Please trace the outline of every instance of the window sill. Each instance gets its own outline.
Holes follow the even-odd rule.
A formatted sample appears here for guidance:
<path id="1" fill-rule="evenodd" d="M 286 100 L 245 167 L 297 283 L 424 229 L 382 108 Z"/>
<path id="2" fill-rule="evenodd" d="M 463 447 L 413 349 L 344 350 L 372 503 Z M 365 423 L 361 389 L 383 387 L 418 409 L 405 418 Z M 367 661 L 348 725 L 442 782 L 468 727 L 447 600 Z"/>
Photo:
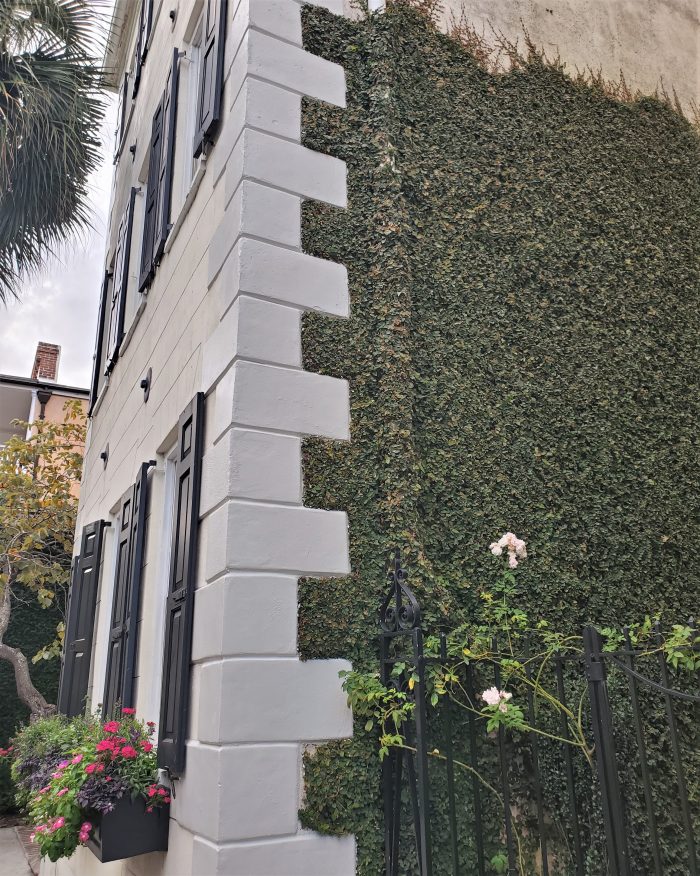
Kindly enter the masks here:
<path id="1" fill-rule="evenodd" d="M 202 157 L 196 172 L 191 183 L 186 197 L 168 236 L 164 249 L 164 254 L 169 252 L 186 217 L 194 201 L 206 170 L 206 157 Z"/>
<path id="2" fill-rule="evenodd" d="M 110 376 L 108 375 L 104 378 L 104 382 L 93 407 L 91 414 L 92 421 L 96 415 L 101 407 L 109 386 L 110 380 Z"/>
<path id="3" fill-rule="evenodd" d="M 119 358 L 121 359 L 129 344 L 135 332 L 136 327 L 145 308 L 146 304 L 146 293 L 140 295 L 140 301 L 129 327 L 119 347 Z"/>

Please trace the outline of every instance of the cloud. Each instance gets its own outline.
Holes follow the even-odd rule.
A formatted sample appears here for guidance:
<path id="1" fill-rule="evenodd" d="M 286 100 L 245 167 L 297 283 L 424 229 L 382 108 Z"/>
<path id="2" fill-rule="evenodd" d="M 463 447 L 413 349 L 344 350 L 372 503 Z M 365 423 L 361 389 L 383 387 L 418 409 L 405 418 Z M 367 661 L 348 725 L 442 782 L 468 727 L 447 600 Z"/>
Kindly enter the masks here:
<path id="1" fill-rule="evenodd" d="M 0 373 L 29 377 L 38 341 L 60 344 L 61 348 L 59 382 L 85 387 L 89 385 L 103 267 L 113 166 L 111 153 L 116 114 L 116 101 L 111 96 L 102 134 L 104 157 L 102 165 L 89 179 L 91 209 L 93 217 L 93 229 L 70 240 L 56 257 L 49 260 L 42 270 L 24 284 L 19 301 L 0 306 Z"/>

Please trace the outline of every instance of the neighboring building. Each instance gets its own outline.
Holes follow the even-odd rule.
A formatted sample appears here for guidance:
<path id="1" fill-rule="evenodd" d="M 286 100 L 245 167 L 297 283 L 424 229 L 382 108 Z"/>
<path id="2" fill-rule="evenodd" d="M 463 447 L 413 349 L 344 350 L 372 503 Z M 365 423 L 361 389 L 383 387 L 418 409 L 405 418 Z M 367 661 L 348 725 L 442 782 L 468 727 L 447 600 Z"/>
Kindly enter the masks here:
<path id="1" fill-rule="evenodd" d="M 63 385 L 58 383 L 60 346 L 39 341 L 32 370 L 31 377 L 4 375 L 0 374 L 0 447 L 14 435 L 25 435 L 26 428 L 13 424 L 15 420 L 32 423 L 38 419 L 45 419 L 55 422 L 61 422 L 64 417 L 64 407 L 67 401 L 75 400 L 80 401 L 83 409 L 87 410 L 89 391 L 82 388 Z"/>
<path id="2" fill-rule="evenodd" d="M 300 209 L 303 199 L 315 199 L 337 209 L 346 207 L 345 163 L 300 146 L 301 99 L 306 96 L 344 107 L 345 72 L 301 47 L 301 5 L 293 0 L 183 0 L 178 3 L 116 1 L 107 60 L 111 84 L 120 94 L 113 191 L 77 537 L 78 569 L 72 598 L 86 601 L 82 627 L 67 630 L 67 641 L 84 643 L 65 658 L 60 705 L 68 713 L 81 712 L 85 698 L 92 707 L 134 706 L 141 718 L 158 721 L 160 764 L 176 782 L 168 852 L 103 866 L 84 848 L 69 861 L 42 865 L 42 873 L 171 874 L 175 876 L 329 876 L 354 872 L 354 839 L 325 837 L 299 828 L 297 815 L 303 788 L 301 757 L 304 745 L 351 735 L 352 721 L 337 673 L 350 665 L 341 660 L 301 662 L 296 654 L 297 582 L 300 576 L 345 576 L 349 570 L 346 514 L 302 507 L 301 442 L 305 436 L 350 440 L 348 382 L 302 370 L 300 320 L 305 309 L 343 319 L 350 311 L 345 267 L 301 253 Z M 328 0 L 333 12 L 342 12 L 342 0 Z"/>

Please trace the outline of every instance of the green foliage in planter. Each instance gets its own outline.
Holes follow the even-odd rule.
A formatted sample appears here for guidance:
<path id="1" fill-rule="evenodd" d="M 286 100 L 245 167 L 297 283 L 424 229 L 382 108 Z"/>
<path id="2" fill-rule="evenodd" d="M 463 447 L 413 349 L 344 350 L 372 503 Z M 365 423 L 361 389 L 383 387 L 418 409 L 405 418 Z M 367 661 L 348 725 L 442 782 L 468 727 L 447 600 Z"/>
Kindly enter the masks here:
<path id="1" fill-rule="evenodd" d="M 44 610 L 34 601 L 14 602 L 13 611 L 6 639 L 30 657 L 36 653 L 55 637 L 57 624 L 61 618 L 61 612 L 56 605 Z M 9 663 L 1 661 L 0 668 L 0 747 L 5 747 L 16 730 L 29 719 L 29 711 L 19 699 L 13 669 Z M 32 680 L 36 687 L 49 702 L 55 702 L 57 696 L 60 671 L 60 660 L 54 659 L 40 661 L 31 667 Z M 0 759 L 0 813 L 14 808 L 15 789 L 11 779 L 9 765 Z"/>
<path id="2" fill-rule="evenodd" d="M 349 82 L 346 110 L 306 101 L 303 116 L 304 144 L 347 161 L 349 209 L 343 212 L 313 202 L 304 205 L 304 250 L 345 264 L 349 269 L 352 315 L 347 322 L 309 314 L 303 328 L 304 367 L 351 381 L 352 443 L 307 442 L 304 457 L 306 505 L 349 511 L 352 573 L 347 579 L 301 582 L 299 625 L 301 652 L 306 659 L 343 656 L 361 670 L 376 667 L 376 615 L 387 551 L 401 546 L 429 623 L 459 624 L 474 608 L 478 583 L 488 574 L 487 544 L 508 528 L 527 539 L 533 561 L 523 573 L 524 608 L 561 632 L 578 631 L 586 620 L 613 626 L 657 610 L 671 621 L 685 619 L 698 605 L 700 573 L 692 555 L 698 540 L 698 362 L 700 263 L 700 139 L 687 121 L 655 98 L 618 103 L 598 87 L 571 80 L 557 67 L 533 58 L 505 76 L 488 73 L 462 45 L 436 32 L 423 14 L 396 4 L 384 15 L 351 22 L 314 8 L 303 12 L 306 49 L 343 65 Z M 378 874 L 382 858 L 375 737 L 357 726 L 355 739 L 323 746 L 307 759 L 305 825 L 327 831 L 357 833 L 360 874 Z"/>

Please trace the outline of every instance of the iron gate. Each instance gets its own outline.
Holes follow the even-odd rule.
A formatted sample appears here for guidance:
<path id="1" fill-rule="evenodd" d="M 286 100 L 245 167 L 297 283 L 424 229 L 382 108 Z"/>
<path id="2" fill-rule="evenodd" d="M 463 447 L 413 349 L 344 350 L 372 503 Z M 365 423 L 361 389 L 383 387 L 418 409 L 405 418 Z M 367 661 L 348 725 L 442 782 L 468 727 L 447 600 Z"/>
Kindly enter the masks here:
<path id="1" fill-rule="evenodd" d="M 559 701 L 567 707 L 572 678 L 578 679 L 586 712 L 595 769 L 588 768 L 591 800 L 573 745 L 558 743 L 559 809 L 555 816 L 566 860 L 550 846 L 552 816 L 548 809 L 540 762 L 544 753 L 542 736 L 527 732 L 528 792 L 534 808 L 529 842 L 536 835 L 536 860 L 527 871 L 520 866 L 515 833 L 520 798 L 514 799 L 510 741 L 502 726 L 491 741 L 490 761 L 498 773 L 500 840 L 503 850 L 503 868 L 494 870 L 488 859 L 484 783 L 480 776 L 484 737 L 475 708 L 456 728 L 453 701 L 446 696 L 440 705 L 441 749 L 431 749 L 432 728 L 426 696 L 426 672 L 432 662 L 447 663 L 447 632 L 440 630 L 438 656 L 426 655 L 421 611 L 396 551 L 389 573 L 390 587 L 380 607 L 380 675 L 383 685 L 400 688 L 414 703 L 412 718 L 402 729 L 406 746 L 391 749 L 383 764 L 384 843 L 386 876 L 417 872 L 421 876 L 484 876 L 495 871 L 517 876 L 591 873 L 590 856 L 592 847 L 600 849 L 600 876 L 698 876 L 698 832 L 700 813 L 691 808 L 676 712 L 679 702 L 692 709 L 700 727 L 700 695 L 673 687 L 663 650 L 650 657 L 657 664 L 658 680 L 637 666 L 642 653 L 633 647 L 628 629 L 624 630 L 624 647 L 608 652 L 597 629 L 588 625 L 583 631 L 583 654 L 552 656 L 548 670 Z M 680 816 L 685 865 L 666 868 L 646 739 L 647 716 L 641 701 L 650 694 L 663 704 L 663 735 L 671 754 L 669 766 Z M 616 739 L 635 746 L 638 772 L 634 777 L 634 788 L 642 787 L 646 851 L 643 871 L 630 855 L 629 803 L 620 780 Z M 438 763 L 444 768 L 439 796 L 444 812 L 441 847 L 442 863 L 435 869 L 433 843 L 438 796 L 433 785 Z M 610 697 L 610 675 L 614 673 L 617 696 L 624 688 L 629 724 L 616 727 Z M 475 705 L 480 680 L 471 662 L 466 666 L 462 690 Z M 537 726 L 532 688 L 527 688 L 524 705 L 528 725 Z M 489 680 L 500 690 L 500 664 L 494 660 L 488 668 Z M 462 859 L 460 847 L 468 833 L 473 850 L 471 862 Z M 571 740 L 569 724 L 562 712 L 558 737 Z M 414 684 L 408 685 L 408 672 L 395 673 L 396 664 L 410 664 Z M 454 756 L 456 742 L 469 751 L 465 761 Z M 657 626 L 653 632 L 657 644 L 663 643 L 663 631 Z M 461 770 L 461 795 L 457 789 L 457 769 Z"/>

